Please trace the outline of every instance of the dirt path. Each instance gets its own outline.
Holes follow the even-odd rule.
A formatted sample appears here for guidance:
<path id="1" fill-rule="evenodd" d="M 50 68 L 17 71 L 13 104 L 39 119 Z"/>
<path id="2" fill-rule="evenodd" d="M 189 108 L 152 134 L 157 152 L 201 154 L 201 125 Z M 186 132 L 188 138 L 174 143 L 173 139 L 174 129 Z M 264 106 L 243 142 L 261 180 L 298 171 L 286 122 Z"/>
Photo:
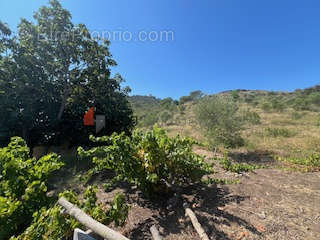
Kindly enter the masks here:
<path id="1" fill-rule="evenodd" d="M 227 236 L 217 236 L 217 239 L 316 239 L 320 239 L 320 173 L 287 173 L 280 170 L 270 169 L 262 169 L 241 178 L 241 184 L 233 185 L 228 185 L 227 190 L 234 199 L 242 199 L 240 200 L 227 203 L 226 205 L 218 208 L 218 210 L 221 214 L 220 220 L 225 218 L 225 224 L 215 225 L 219 231 L 226 233 Z M 227 218 L 234 215 L 233 220 Z M 245 222 L 237 221 L 241 219 Z"/>

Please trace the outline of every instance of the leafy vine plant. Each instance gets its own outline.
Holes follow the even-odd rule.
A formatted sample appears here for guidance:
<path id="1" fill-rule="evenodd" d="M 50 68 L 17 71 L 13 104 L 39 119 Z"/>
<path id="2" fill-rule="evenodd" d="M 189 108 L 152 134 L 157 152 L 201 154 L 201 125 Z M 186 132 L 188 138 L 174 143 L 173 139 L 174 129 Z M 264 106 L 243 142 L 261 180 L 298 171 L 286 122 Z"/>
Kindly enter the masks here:
<path id="1" fill-rule="evenodd" d="M 200 181 L 203 175 L 211 172 L 211 166 L 204 161 L 204 157 L 194 153 L 193 146 L 200 143 L 190 138 L 185 138 L 178 136 L 170 138 L 164 130 L 156 126 L 152 130 L 145 132 L 141 130 L 135 130 L 130 136 L 123 133 L 119 134 L 115 133 L 110 136 L 105 136 L 96 138 L 91 135 L 91 140 L 101 145 L 85 151 L 82 147 L 77 148 L 79 155 L 83 158 L 91 158 L 95 167 L 90 171 L 89 175 L 106 170 L 113 170 L 116 176 L 111 180 L 109 184 L 113 184 L 119 181 L 126 181 L 136 185 L 147 195 L 151 195 L 168 191 L 166 183 L 180 185 L 194 181 Z"/>

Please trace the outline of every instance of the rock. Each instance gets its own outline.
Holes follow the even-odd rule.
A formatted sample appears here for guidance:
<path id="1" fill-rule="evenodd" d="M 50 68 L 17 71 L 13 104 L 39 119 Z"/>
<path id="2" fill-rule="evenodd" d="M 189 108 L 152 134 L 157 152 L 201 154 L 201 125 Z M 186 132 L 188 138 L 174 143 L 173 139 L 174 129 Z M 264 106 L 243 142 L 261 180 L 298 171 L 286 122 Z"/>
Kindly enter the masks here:
<path id="1" fill-rule="evenodd" d="M 73 240 L 95 240 L 97 239 L 93 238 L 88 234 L 80 229 L 76 228 L 74 231 Z"/>
<path id="2" fill-rule="evenodd" d="M 260 219 L 265 219 L 266 217 L 266 215 L 264 211 L 263 211 L 259 214 L 257 214 Z"/>

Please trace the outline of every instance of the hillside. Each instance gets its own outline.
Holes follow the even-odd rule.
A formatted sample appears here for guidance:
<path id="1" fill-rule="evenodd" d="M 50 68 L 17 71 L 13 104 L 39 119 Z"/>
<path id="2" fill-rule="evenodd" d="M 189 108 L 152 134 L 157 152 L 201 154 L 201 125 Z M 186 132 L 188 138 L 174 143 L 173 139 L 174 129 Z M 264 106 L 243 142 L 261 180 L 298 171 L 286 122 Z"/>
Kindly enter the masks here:
<path id="1" fill-rule="evenodd" d="M 246 142 L 243 146 L 233 149 L 233 151 L 256 152 L 268 152 L 279 157 L 301 157 L 308 156 L 313 152 L 318 152 L 320 144 L 320 85 L 305 89 L 288 92 L 284 92 L 257 90 L 247 90 L 241 89 L 221 92 L 215 95 L 228 97 L 234 101 L 239 108 L 239 112 L 245 114 L 249 111 L 257 114 L 258 124 L 246 123 L 241 133 Z M 162 99 L 157 99 L 152 96 L 135 96 L 129 98 L 135 113 L 138 117 L 138 126 L 144 128 L 149 128 L 156 123 L 166 129 L 173 136 L 179 133 L 184 136 L 190 136 L 206 143 L 206 139 L 196 118 L 195 113 L 198 104 L 205 95 L 196 98 L 189 96 L 182 97 L 179 101 L 175 101 L 170 98 Z"/>

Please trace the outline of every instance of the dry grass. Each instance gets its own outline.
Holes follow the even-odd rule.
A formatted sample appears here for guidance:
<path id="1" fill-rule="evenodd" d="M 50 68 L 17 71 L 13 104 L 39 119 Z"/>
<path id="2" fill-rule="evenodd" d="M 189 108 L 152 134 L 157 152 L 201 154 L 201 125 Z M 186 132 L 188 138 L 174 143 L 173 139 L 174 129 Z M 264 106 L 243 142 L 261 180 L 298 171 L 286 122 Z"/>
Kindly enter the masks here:
<path id="1" fill-rule="evenodd" d="M 316 152 L 320 152 L 320 128 L 317 124 L 319 120 L 319 113 L 306 111 L 296 113 L 293 109 L 287 109 L 283 112 L 265 112 L 259 108 L 252 109 L 248 105 L 244 104 L 240 108 L 249 108 L 259 114 L 261 118 L 261 124 L 256 125 L 248 124 L 243 131 L 242 134 L 245 140 L 245 146 L 234 149 L 230 151 L 243 153 L 248 152 L 270 152 L 274 157 L 291 158 L 305 158 Z M 167 130 L 169 135 L 172 136 L 179 134 L 183 136 L 190 136 L 204 143 L 207 142 L 195 121 L 193 111 L 193 105 L 190 104 L 186 106 L 185 114 L 183 115 L 176 113 L 175 118 L 181 120 L 174 125 L 164 126 Z M 267 134 L 266 130 L 268 128 L 288 131 L 289 135 L 285 137 L 281 136 L 277 136 L 277 137 Z M 295 119 L 294 115 L 299 115 L 299 117 Z"/>

